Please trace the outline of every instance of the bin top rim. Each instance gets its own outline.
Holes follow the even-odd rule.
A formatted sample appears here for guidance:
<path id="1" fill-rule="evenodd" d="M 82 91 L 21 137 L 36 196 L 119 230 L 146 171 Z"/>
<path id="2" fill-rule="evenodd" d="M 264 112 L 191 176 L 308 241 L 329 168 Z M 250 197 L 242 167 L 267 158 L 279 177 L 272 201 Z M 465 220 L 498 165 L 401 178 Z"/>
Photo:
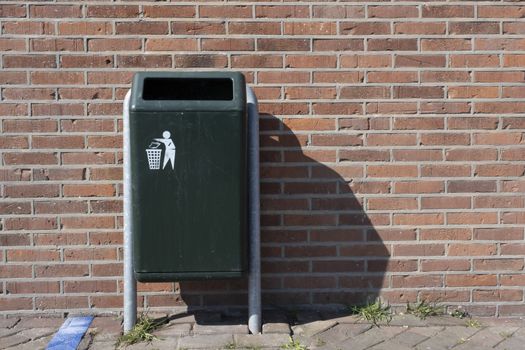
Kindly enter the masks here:
<path id="1" fill-rule="evenodd" d="M 137 72 L 134 76 L 131 91 L 131 95 L 129 108 L 131 112 L 149 111 L 154 112 L 187 111 L 244 111 L 246 107 L 246 85 L 244 76 L 241 72 L 225 71 L 160 71 L 148 72 Z M 198 79 L 202 78 L 217 79 L 222 78 L 231 79 L 233 83 L 233 100 L 144 100 L 142 94 L 144 86 L 144 81 L 149 78 L 167 78 Z"/>

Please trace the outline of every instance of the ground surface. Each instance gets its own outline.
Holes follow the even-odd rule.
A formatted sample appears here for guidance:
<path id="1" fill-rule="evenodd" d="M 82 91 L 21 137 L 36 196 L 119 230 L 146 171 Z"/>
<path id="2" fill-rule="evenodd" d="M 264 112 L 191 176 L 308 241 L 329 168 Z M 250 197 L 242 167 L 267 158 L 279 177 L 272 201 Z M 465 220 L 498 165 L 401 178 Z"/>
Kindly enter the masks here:
<path id="1" fill-rule="evenodd" d="M 374 327 L 367 323 L 360 321 L 354 316 L 324 315 L 310 312 L 296 314 L 292 325 L 284 314 L 274 313 L 264 316 L 268 319 L 264 326 L 264 335 L 249 335 L 246 325 L 240 320 L 221 318 L 220 314 L 210 313 L 195 315 L 175 315 L 169 317 L 169 322 L 155 332 L 157 339 L 150 343 L 141 343 L 127 347 L 127 349 L 275 349 L 283 348 L 291 350 L 312 349 L 337 349 L 406 350 L 411 349 L 426 350 L 451 349 L 458 350 L 473 349 L 477 350 L 494 349 L 520 350 L 525 349 L 525 321 L 516 319 L 476 319 L 468 325 L 466 319 L 458 319 L 447 316 L 431 317 L 423 321 L 410 315 L 395 316 L 389 326 Z M 16 318 L 0 319 L 0 349 L 32 350 L 43 349 L 64 320 L 57 318 Z M 110 317 L 96 317 L 78 349 L 93 349 L 98 350 L 115 349 L 115 344 L 121 329 L 120 320 Z"/>

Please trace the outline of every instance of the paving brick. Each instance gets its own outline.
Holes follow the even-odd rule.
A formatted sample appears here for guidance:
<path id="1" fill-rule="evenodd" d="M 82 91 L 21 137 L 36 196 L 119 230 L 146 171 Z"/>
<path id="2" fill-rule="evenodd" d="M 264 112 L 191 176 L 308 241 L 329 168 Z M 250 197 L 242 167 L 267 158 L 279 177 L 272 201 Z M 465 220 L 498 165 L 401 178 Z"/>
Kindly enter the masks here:
<path id="1" fill-rule="evenodd" d="M 357 350 L 365 349 L 389 339 L 406 330 L 406 328 L 402 327 L 394 327 L 389 327 L 373 328 L 366 332 L 357 335 L 341 343 L 344 348 L 349 348 Z"/>
<path id="2" fill-rule="evenodd" d="M 181 337 L 178 344 L 179 348 L 196 349 L 212 349 L 223 348 L 231 344 L 234 344 L 234 339 L 232 334 L 216 334 L 214 335 L 205 335 L 193 336 Z"/>
<path id="3" fill-rule="evenodd" d="M 420 350 L 427 349 L 434 349 L 450 348 L 458 345 L 463 343 L 471 336 L 476 333 L 480 331 L 479 329 L 462 326 L 452 326 L 446 328 L 436 336 L 429 339 L 423 342 L 416 346 L 416 349 Z"/>
<path id="4" fill-rule="evenodd" d="M 325 331 L 337 325 L 337 322 L 332 320 L 325 320 L 323 321 L 316 321 L 292 327 L 293 333 L 299 335 L 310 337 L 316 335 Z"/>
<path id="5" fill-rule="evenodd" d="M 185 323 L 181 324 L 172 324 L 168 326 L 164 326 L 159 329 L 159 330 L 154 332 L 155 335 L 160 338 L 169 337 L 174 337 L 187 336 L 189 335 L 191 331 L 192 325 L 188 323 Z"/>
<path id="6" fill-rule="evenodd" d="M 236 325 L 227 325 L 222 324 L 210 325 L 205 325 L 195 324 L 192 331 L 196 335 L 204 335 L 227 334 L 248 334 L 248 328 L 246 324 Z"/>
<path id="7" fill-rule="evenodd" d="M 279 322 L 281 323 L 267 323 L 263 324 L 262 329 L 263 334 L 287 334 L 289 335 L 291 331 L 290 328 L 289 324 L 284 322 Z"/>
<path id="8" fill-rule="evenodd" d="M 289 336 L 285 334 L 265 334 L 255 335 L 239 334 L 235 334 L 234 337 L 235 345 L 240 348 L 269 348 L 267 347 L 275 348 L 279 348 L 285 344 L 289 343 Z"/>

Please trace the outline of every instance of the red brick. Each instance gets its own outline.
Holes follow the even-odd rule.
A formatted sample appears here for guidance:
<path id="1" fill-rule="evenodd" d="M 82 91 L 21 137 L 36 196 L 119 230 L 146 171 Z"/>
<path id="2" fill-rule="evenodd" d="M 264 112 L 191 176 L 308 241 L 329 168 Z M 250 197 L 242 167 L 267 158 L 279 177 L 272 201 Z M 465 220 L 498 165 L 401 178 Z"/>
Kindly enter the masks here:
<path id="1" fill-rule="evenodd" d="M 168 5 L 166 6 L 158 4 L 153 5 L 143 5 L 143 13 L 145 17 L 158 18 L 191 18 L 195 17 L 196 11 L 195 6 L 191 5 Z"/>
<path id="2" fill-rule="evenodd" d="M 435 5 L 424 5 L 422 8 L 422 18 L 465 18 L 474 17 L 474 6 L 448 5 L 449 6 Z"/>
<path id="3" fill-rule="evenodd" d="M 446 286 L 451 287 L 468 287 L 491 286 L 496 286 L 497 282 L 496 275 L 492 275 L 488 274 L 486 275 L 476 274 L 478 275 L 470 274 L 450 274 L 445 276 L 445 282 Z"/>
<path id="4" fill-rule="evenodd" d="M 336 5 L 338 6 L 330 5 L 313 5 L 313 17 L 316 18 L 365 18 L 365 13 L 363 6 L 352 6 Z"/>
<path id="5" fill-rule="evenodd" d="M 68 22 L 62 21 L 57 23 L 58 33 L 61 35 L 108 35 L 113 33 L 112 22 L 100 22 L 96 21 L 82 22 L 77 21 L 73 22 Z"/>
<path id="6" fill-rule="evenodd" d="M 443 244 L 416 244 L 418 245 L 410 244 L 399 244 L 394 246 L 394 256 L 440 256 L 444 255 L 445 249 Z"/>
<path id="7" fill-rule="evenodd" d="M 132 35 L 136 34 L 143 35 L 157 35 L 168 34 L 169 27 L 167 22 L 155 21 L 144 21 L 142 22 L 117 22 L 115 25 L 115 33 L 118 35 Z"/>
<path id="8" fill-rule="evenodd" d="M 500 26 L 498 22 L 451 22 L 449 28 L 450 34 L 468 35 L 469 34 L 500 34 Z"/>
<path id="9" fill-rule="evenodd" d="M 367 204 L 367 208 L 370 210 L 409 210 L 418 208 L 417 198 L 369 198 Z"/>
<path id="10" fill-rule="evenodd" d="M 446 30 L 446 23 L 442 22 L 401 22 L 397 23 L 394 23 L 394 33 L 397 34 L 445 34 Z"/>
<path id="11" fill-rule="evenodd" d="M 474 259 L 473 262 L 475 271 L 505 271 L 503 270 L 512 271 L 518 271 L 523 269 L 524 263 L 523 259 Z"/>
<path id="12" fill-rule="evenodd" d="M 20 4 L 21 5 L 16 4 L 10 5 L 12 4 L 4 4 L 0 5 L 0 17 L 5 18 L 21 18 L 26 17 L 26 5 Z"/>
<path id="13" fill-rule="evenodd" d="M 26 51 L 26 44 L 24 40 L 20 39 L 0 39 L 0 49 L 3 51 Z"/>
<path id="14" fill-rule="evenodd" d="M 297 36 L 302 35 L 335 35 L 337 32 L 337 28 L 336 23 L 328 22 L 290 22 L 284 24 L 284 34 L 287 35 Z"/>
<path id="15" fill-rule="evenodd" d="M 493 83 L 512 82 L 517 83 L 523 81 L 525 77 L 525 73 L 517 71 L 483 71 L 481 72 L 474 72 L 474 82 L 484 83 L 488 83 L 492 82 Z"/>
<path id="16" fill-rule="evenodd" d="M 39 297 L 35 298 L 35 305 L 36 309 L 40 310 L 57 309 L 61 309 L 68 310 L 78 308 L 88 308 L 88 298 L 85 296 L 80 297 L 62 296 L 57 296 L 55 297 Z"/>
<path id="17" fill-rule="evenodd" d="M 475 175 L 482 177 L 514 177 L 523 176 L 525 173 L 525 165 L 496 164 L 484 164 L 482 165 L 477 165 L 475 171 Z"/>
<path id="18" fill-rule="evenodd" d="M 240 5 L 228 6 L 222 5 L 218 6 L 208 5 L 201 5 L 199 11 L 199 16 L 202 18 L 247 18 L 252 17 L 252 6 Z"/>
<path id="19" fill-rule="evenodd" d="M 394 193 L 440 193 L 444 192 L 444 183 L 441 181 L 402 181 L 394 183 Z"/>
<path id="20" fill-rule="evenodd" d="M 471 50 L 472 46 L 471 39 L 446 39 L 440 38 L 442 39 L 421 39 L 421 50 L 424 51 L 467 51 Z"/>
<path id="21" fill-rule="evenodd" d="M 399 39 L 368 39 L 368 50 L 371 51 L 417 51 L 418 48 L 417 39 Z"/>
<path id="22" fill-rule="evenodd" d="M 3 55 L 3 67 L 6 68 L 56 68 L 56 57 L 53 55 L 29 55 Z"/>
<path id="23" fill-rule="evenodd" d="M 498 118 L 488 117 L 458 117 L 456 118 L 449 118 L 448 125 L 449 129 L 459 129 L 463 130 L 480 129 L 496 129 L 498 125 Z"/>
<path id="24" fill-rule="evenodd" d="M 135 55 L 130 56 L 117 56 L 117 67 L 127 68 L 132 67 L 138 67 L 159 68 L 163 67 L 168 68 L 172 66 L 172 60 L 171 56 L 167 55 Z"/>
<path id="25" fill-rule="evenodd" d="M 273 39 L 262 38 L 257 40 L 258 50 L 261 51 L 310 51 L 310 41 L 307 39 Z"/>
<path id="26" fill-rule="evenodd" d="M 312 144 L 318 146 L 355 146 L 362 145 L 362 137 L 359 135 L 340 135 L 326 134 L 324 135 L 312 135 Z"/>
<path id="27" fill-rule="evenodd" d="M 79 5 L 63 5 L 47 4 L 45 5 L 29 5 L 29 11 L 30 17 L 35 18 L 78 18 L 82 16 L 81 9 L 83 8 Z"/>
<path id="28" fill-rule="evenodd" d="M 432 275 L 427 274 L 423 275 L 409 275 L 393 276 L 392 283 L 392 288 L 416 288 L 431 287 L 435 288 L 443 286 L 443 279 L 442 275 Z"/>
<path id="29" fill-rule="evenodd" d="M 60 250 L 26 249 L 14 249 L 12 250 L 7 250 L 6 255 L 8 262 L 15 261 L 21 262 L 38 261 L 60 261 Z"/>
<path id="30" fill-rule="evenodd" d="M 228 25 L 229 33 L 232 34 L 270 35 L 281 35 L 281 27 L 279 22 L 230 22 Z"/>
<path id="31" fill-rule="evenodd" d="M 421 208 L 424 209 L 467 209 L 471 208 L 471 201 L 470 197 L 455 197 L 452 201 L 450 197 L 422 197 L 421 200 Z"/>
<path id="32" fill-rule="evenodd" d="M 440 225 L 444 223 L 444 218 L 443 214 L 439 213 L 416 213 L 414 214 L 394 214 L 394 224 L 397 225 Z"/>
<path id="33" fill-rule="evenodd" d="M 126 5 L 122 6 L 116 5 L 88 5 L 86 12 L 87 17 L 110 18 L 133 18 L 139 16 L 139 6 L 131 5 Z"/>
<path id="34" fill-rule="evenodd" d="M 171 30 L 173 34 L 180 35 L 195 35 L 218 34 L 226 34 L 226 29 L 225 22 L 198 22 L 174 21 L 171 25 Z"/>
<path id="35" fill-rule="evenodd" d="M 115 157 L 114 153 L 108 152 L 95 152 L 97 153 L 79 152 L 75 153 L 71 152 L 72 153 L 62 153 L 62 164 L 110 164 L 115 163 Z"/>
<path id="36" fill-rule="evenodd" d="M 146 40 L 146 50 L 149 51 L 197 51 L 197 41 L 194 39 L 188 39 L 184 38 L 176 39 L 160 39 L 152 38 Z"/>
<path id="37" fill-rule="evenodd" d="M 394 95 L 394 98 L 400 98 L 398 99 L 409 98 L 443 98 L 444 93 L 444 89 L 441 87 L 430 87 L 408 86 L 396 86 L 393 91 Z"/>
<path id="38" fill-rule="evenodd" d="M 258 18 L 277 18 L 281 19 L 290 18 L 307 18 L 309 15 L 309 6 L 293 6 L 271 5 L 257 5 L 255 8 L 255 16 Z"/>
<path id="39" fill-rule="evenodd" d="M 421 261 L 421 271 L 427 272 L 430 271 L 470 271 L 470 260 L 458 260 L 447 258 L 445 259 L 425 259 Z"/>
<path id="40" fill-rule="evenodd" d="M 83 217 L 65 217 L 61 218 L 61 224 L 63 229 L 111 229 L 115 227 L 115 221 L 114 217 L 102 216 L 87 216 Z"/>
<path id="41" fill-rule="evenodd" d="M 17 298 L 19 297 L 12 297 L 8 298 L 1 298 L 0 301 L 0 311 L 13 310 L 13 311 L 26 310 L 32 310 L 33 308 L 33 299 L 31 298 L 23 297 Z"/>
<path id="42" fill-rule="evenodd" d="M 508 240 L 519 240 L 523 239 L 523 229 L 519 228 L 515 228 L 509 227 L 511 228 L 474 228 L 474 238 L 480 240 L 493 240 L 497 241 Z"/>
<path id="43" fill-rule="evenodd" d="M 385 22 L 340 22 L 339 29 L 341 34 L 350 35 L 358 35 L 356 36 L 365 35 L 386 35 L 391 33 L 390 25 Z M 360 42 L 362 47 L 362 39 L 357 42 Z M 354 39 L 356 42 L 358 41 Z"/>
<path id="44" fill-rule="evenodd" d="M 59 282 L 49 281 L 32 281 L 30 282 L 8 282 L 6 285 L 6 289 L 9 294 L 41 294 L 60 293 L 60 286 Z"/>
<path id="45" fill-rule="evenodd" d="M 488 180 L 455 180 L 453 181 L 449 181 L 447 188 L 449 193 L 459 193 L 480 192 L 496 192 L 496 182 Z"/>
<path id="46" fill-rule="evenodd" d="M 61 120 L 61 130 L 67 132 L 109 132 L 114 131 L 114 122 L 111 120 Z"/>
<path id="47" fill-rule="evenodd" d="M 449 244 L 448 256 L 479 256 L 492 255 L 496 255 L 497 251 L 496 244 L 474 244 L 471 243 L 467 244 Z"/>
<path id="48" fill-rule="evenodd" d="M 223 55 L 213 55 L 209 54 L 205 55 L 175 55 L 174 60 L 174 65 L 177 67 L 193 68 L 200 67 L 208 67 L 223 68 L 227 66 L 228 62 L 227 58 Z M 164 57 L 169 57 L 168 55 Z M 164 63 L 167 64 L 167 62 Z"/>
<path id="49" fill-rule="evenodd" d="M 88 209 L 88 205 L 87 202 L 81 201 L 76 201 L 62 200 L 60 201 L 45 201 L 35 202 L 34 206 L 35 208 L 35 213 L 40 214 L 50 214 L 73 213 L 87 213 Z"/>
<path id="50" fill-rule="evenodd" d="M 480 6 L 478 9 L 478 17 L 481 18 L 521 18 L 525 17 L 525 7 L 521 6 Z"/>
<path id="51" fill-rule="evenodd" d="M 443 55 L 395 55 L 395 61 L 394 66 L 397 67 L 445 67 L 446 63 L 446 57 Z"/>
<path id="52" fill-rule="evenodd" d="M 352 87 L 344 87 L 341 89 L 340 96 L 341 99 L 366 99 L 389 98 L 390 96 L 390 89 L 386 87 L 380 86 L 354 86 Z"/>

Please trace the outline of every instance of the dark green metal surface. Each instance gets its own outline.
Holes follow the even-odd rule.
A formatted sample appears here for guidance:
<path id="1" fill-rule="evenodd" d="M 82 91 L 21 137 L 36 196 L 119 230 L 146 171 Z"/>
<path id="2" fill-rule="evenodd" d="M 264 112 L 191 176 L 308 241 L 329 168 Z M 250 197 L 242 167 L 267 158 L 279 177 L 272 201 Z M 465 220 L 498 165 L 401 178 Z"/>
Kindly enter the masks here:
<path id="1" fill-rule="evenodd" d="M 195 72 L 189 73 L 156 73 L 138 73 L 134 78 L 130 107 L 131 163 L 134 258 L 135 277 L 140 281 L 172 281 L 186 279 L 219 278 L 241 276 L 246 268 L 246 131 L 245 88 L 244 77 L 238 73 Z M 200 101 L 143 100 L 142 93 L 144 79 L 158 76 L 174 78 L 225 78 L 233 80 L 233 100 Z M 161 138 L 164 131 L 168 131 L 176 148 L 174 170 L 170 160 L 163 170 L 163 159 L 166 154 L 165 147 L 161 146 L 160 170 L 150 170 L 146 151 L 154 140 Z M 169 80 L 162 83 L 169 86 Z M 177 84 L 185 82 L 178 79 Z"/>

